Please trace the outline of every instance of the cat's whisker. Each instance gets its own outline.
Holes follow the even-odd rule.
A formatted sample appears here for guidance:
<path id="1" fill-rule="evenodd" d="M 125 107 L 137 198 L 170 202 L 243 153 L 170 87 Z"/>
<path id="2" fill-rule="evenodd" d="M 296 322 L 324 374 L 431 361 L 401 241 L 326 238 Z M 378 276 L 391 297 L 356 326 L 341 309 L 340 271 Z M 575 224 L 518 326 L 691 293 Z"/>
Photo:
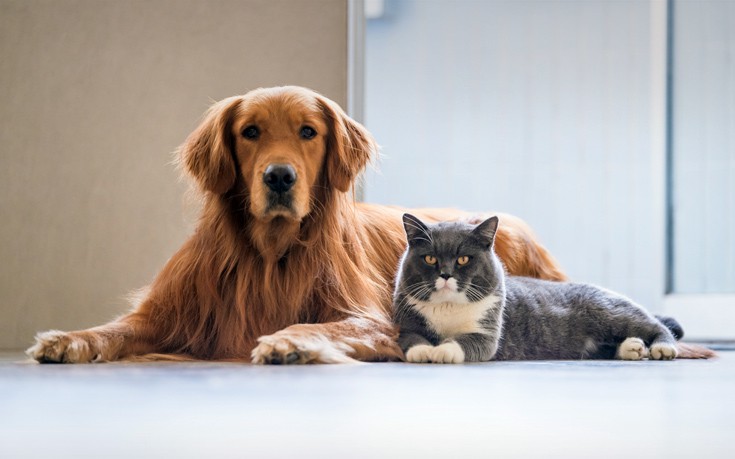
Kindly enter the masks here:
<path id="1" fill-rule="evenodd" d="M 410 303 L 417 303 L 421 301 L 415 296 L 422 296 L 429 292 L 428 288 L 427 290 L 422 290 L 413 295 L 411 295 L 407 296 L 405 300 L 404 305 L 406 305 Z"/>
<path id="2" fill-rule="evenodd" d="M 479 299 L 477 292 L 471 287 L 468 287 L 465 293 L 465 296 L 472 302 L 478 301 Z"/>
<path id="3" fill-rule="evenodd" d="M 408 310 L 406 307 L 410 302 L 414 302 L 417 300 L 416 296 L 423 296 L 434 288 L 422 282 L 418 282 L 416 283 L 404 288 L 405 292 L 400 301 L 395 305 L 396 311 L 396 320 L 399 321 L 407 314 Z"/>
<path id="4" fill-rule="evenodd" d="M 482 286 L 469 282 L 467 282 L 467 286 L 468 292 L 471 288 L 475 294 L 481 299 L 488 295 L 493 290 L 488 286 Z"/>
<path id="5" fill-rule="evenodd" d="M 474 301 L 478 301 L 484 298 L 485 296 L 482 292 L 473 286 L 470 286 L 469 289 L 474 299 Z"/>
<path id="6" fill-rule="evenodd" d="M 420 283 L 414 284 L 413 286 L 406 289 L 406 293 L 409 295 L 414 296 L 419 295 L 423 296 L 424 292 L 422 291 L 425 289 L 429 290 L 433 289 L 433 286 L 429 286 L 422 282 Z"/>

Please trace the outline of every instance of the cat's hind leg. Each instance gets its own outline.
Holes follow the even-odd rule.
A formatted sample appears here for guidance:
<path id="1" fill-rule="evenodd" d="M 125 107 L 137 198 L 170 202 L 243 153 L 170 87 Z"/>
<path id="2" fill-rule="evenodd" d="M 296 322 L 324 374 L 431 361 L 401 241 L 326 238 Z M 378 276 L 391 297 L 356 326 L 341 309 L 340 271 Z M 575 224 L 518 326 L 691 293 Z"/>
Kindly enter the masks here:
<path id="1" fill-rule="evenodd" d="M 671 360 L 676 358 L 678 354 L 677 348 L 676 344 L 666 341 L 657 341 L 651 344 L 649 355 L 649 358 L 653 360 Z"/>
<path id="2" fill-rule="evenodd" d="M 648 351 L 643 340 L 636 337 L 628 337 L 618 347 L 616 355 L 616 358 L 622 360 L 641 360 L 648 356 Z"/>
<path id="3" fill-rule="evenodd" d="M 625 298 L 620 298 L 607 309 L 612 313 L 610 319 L 613 324 L 613 332 L 615 336 L 627 337 L 620 346 L 616 354 L 617 358 L 634 357 L 639 348 L 635 340 L 637 338 L 648 346 L 648 359 L 653 360 L 670 360 L 677 357 L 677 342 L 671 330 L 661 321 L 649 313 L 642 307 Z"/>
<path id="4" fill-rule="evenodd" d="M 678 354 L 676 340 L 671 331 L 656 319 L 650 327 L 650 335 L 639 334 L 649 343 L 649 360 L 671 360 L 676 358 Z"/>

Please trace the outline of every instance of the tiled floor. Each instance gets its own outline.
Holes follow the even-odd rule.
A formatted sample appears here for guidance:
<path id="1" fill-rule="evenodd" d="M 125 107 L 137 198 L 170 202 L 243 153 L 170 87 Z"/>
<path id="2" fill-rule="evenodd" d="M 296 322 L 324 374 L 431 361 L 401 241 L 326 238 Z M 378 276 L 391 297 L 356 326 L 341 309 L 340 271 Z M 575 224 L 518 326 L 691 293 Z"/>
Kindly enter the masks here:
<path id="1" fill-rule="evenodd" d="M 106 458 L 111 457 L 248 457 L 402 457 L 559 457 L 610 458 L 735 457 L 735 351 L 722 351 L 718 359 L 707 361 L 639 362 L 525 362 L 446 366 L 396 364 L 290 367 L 260 367 L 232 364 L 142 364 L 44 365 L 14 362 L 18 355 L 5 356 L 0 363 L 0 457 Z"/>

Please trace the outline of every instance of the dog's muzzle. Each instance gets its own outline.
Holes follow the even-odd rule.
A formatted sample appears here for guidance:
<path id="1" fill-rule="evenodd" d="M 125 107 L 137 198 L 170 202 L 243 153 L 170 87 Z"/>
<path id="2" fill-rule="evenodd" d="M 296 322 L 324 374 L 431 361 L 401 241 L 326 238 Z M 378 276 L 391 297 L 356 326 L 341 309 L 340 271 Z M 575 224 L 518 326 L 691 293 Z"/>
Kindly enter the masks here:
<path id="1" fill-rule="evenodd" d="M 263 175 L 263 180 L 266 186 L 272 191 L 279 194 L 288 192 L 294 185 L 297 179 L 297 175 L 295 169 L 291 166 L 287 164 L 271 164 L 266 169 Z"/>
<path id="2" fill-rule="evenodd" d="M 271 164 L 266 169 L 263 175 L 263 182 L 269 190 L 267 194 L 268 203 L 267 210 L 280 212 L 285 209 L 292 211 L 293 198 L 291 190 L 296 182 L 297 176 L 295 169 L 291 166 L 287 164 Z"/>

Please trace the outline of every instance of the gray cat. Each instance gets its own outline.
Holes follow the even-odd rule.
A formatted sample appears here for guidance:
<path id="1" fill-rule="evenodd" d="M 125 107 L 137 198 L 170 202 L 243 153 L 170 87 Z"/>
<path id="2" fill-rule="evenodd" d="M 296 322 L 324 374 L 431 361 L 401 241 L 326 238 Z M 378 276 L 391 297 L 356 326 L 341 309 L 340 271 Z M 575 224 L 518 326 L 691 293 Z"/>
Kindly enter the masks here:
<path id="1" fill-rule="evenodd" d="M 428 226 L 412 215 L 406 214 L 402 217 L 409 243 L 398 270 L 394 300 L 394 320 L 400 327 L 399 343 L 409 362 L 457 363 L 469 361 L 548 359 L 612 359 L 639 360 L 645 357 L 667 360 L 677 357 L 676 340 L 684 334 L 678 323 L 670 318 L 658 318 L 623 296 L 592 285 L 554 282 L 505 275 L 503 266 L 492 249 L 499 218 L 493 217 L 476 226 L 463 223 L 441 223 Z"/>

